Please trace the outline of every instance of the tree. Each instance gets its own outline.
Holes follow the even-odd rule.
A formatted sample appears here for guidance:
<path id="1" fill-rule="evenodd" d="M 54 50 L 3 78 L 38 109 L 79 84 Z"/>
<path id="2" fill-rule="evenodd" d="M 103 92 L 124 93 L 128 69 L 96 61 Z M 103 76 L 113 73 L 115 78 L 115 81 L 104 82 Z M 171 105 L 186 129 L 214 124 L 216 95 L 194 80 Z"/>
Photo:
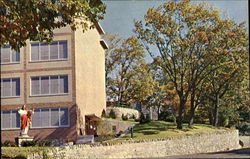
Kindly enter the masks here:
<path id="1" fill-rule="evenodd" d="M 141 45 L 135 37 L 131 37 L 129 38 L 121 41 L 121 43 L 115 48 L 110 48 L 113 50 L 108 51 L 106 55 L 106 62 L 107 67 L 106 70 L 108 70 L 107 75 L 106 73 L 107 87 L 107 91 L 109 96 L 113 101 L 117 101 L 119 106 L 128 106 L 133 100 L 131 93 L 133 88 L 132 83 L 132 79 L 135 83 L 134 77 L 137 75 L 137 71 L 135 71 L 142 62 L 144 57 L 144 50 Z"/>
<path id="2" fill-rule="evenodd" d="M 68 24 L 74 30 L 79 26 L 83 27 L 83 31 L 87 30 L 89 27 L 93 27 L 95 23 L 102 19 L 105 12 L 105 5 L 99 0 L 33 0 L 23 0 L 19 1 L 11 0 L 2 0 L 0 3 L 0 46 L 10 45 L 13 49 L 17 50 L 22 47 L 26 45 L 26 40 L 39 41 L 44 41 L 48 42 L 52 40 L 53 36 L 53 29 L 64 27 Z"/>
<path id="3" fill-rule="evenodd" d="M 221 19 L 218 11 L 216 8 L 210 7 L 205 4 L 190 4 L 190 0 L 184 0 L 180 2 L 168 2 L 155 9 L 156 8 L 150 8 L 145 16 L 145 24 L 141 21 L 135 21 L 135 32 L 151 56 L 158 64 L 162 69 L 164 73 L 168 76 L 169 80 L 174 86 L 179 98 L 177 128 L 182 129 L 182 126 L 184 110 L 185 105 L 189 98 L 195 99 L 196 91 L 202 84 L 203 80 L 207 78 L 207 76 L 216 70 L 222 65 L 217 65 L 221 58 L 225 56 L 228 56 L 230 48 L 236 48 L 228 36 L 233 36 L 235 41 L 240 41 L 244 33 L 239 28 L 233 21 Z M 151 52 L 150 45 L 156 46 L 159 52 Z M 239 29 L 239 33 L 233 31 L 238 29 Z M 195 106 L 193 105 L 193 110 L 193 114 L 195 110 Z M 245 47 L 241 45 L 238 47 Z M 226 44 L 229 46 L 224 46 Z"/>
<path id="4" fill-rule="evenodd" d="M 118 71 L 114 69 L 119 65 L 119 60 L 120 56 L 117 52 L 117 49 L 121 47 L 122 43 L 123 41 L 124 43 L 124 39 L 121 39 L 118 35 L 109 33 L 106 33 L 103 37 L 108 44 L 109 48 L 105 51 L 105 70 L 106 88 L 106 94 L 109 100 L 113 98 L 114 98 L 113 92 L 111 88 L 112 88 L 112 84 L 113 80 L 114 77 L 117 72 Z"/>
<path id="5" fill-rule="evenodd" d="M 138 66 L 137 65 L 134 69 L 135 74 L 131 77 L 131 81 L 130 83 L 132 87 L 129 90 L 130 94 L 130 98 L 131 98 L 133 103 L 137 103 L 146 104 L 148 107 L 149 105 L 149 104 L 145 102 L 148 102 L 148 97 L 152 96 L 155 91 L 156 85 L 157 87 L 157 83 L 153 78 L 153 76 L 151 71 L 150 64 L 147 64 L 143 59 L 139 61 Z"/>

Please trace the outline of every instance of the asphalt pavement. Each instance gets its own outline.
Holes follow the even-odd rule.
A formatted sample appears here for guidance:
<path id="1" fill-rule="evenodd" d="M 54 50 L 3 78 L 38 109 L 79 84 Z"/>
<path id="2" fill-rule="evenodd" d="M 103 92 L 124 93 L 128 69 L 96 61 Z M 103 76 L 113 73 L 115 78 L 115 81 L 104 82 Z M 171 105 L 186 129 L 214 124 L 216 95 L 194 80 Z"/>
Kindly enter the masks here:
<path id="1" fill-rule="evenodd" d="M 205 158 L 246 158 L 250 159 L 250 147 L 246 147 L 248 148 L 243 148 L 235 150 L 227 151 L 217 152 L 207 153 L 193 154 L 185 155 L 169 156 L 163 158 L 166 158 L 178 159 L 185 158 L 202 158 L 200 159 Z"/>

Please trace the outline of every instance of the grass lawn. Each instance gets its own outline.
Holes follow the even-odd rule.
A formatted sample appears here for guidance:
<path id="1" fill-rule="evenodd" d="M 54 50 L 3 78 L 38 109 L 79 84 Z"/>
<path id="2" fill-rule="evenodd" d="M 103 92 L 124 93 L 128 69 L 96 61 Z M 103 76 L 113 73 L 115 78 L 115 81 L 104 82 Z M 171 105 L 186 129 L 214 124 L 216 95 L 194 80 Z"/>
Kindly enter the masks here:
<path id="1" fill-rule="evenodd" d="M 106 141 L 108 143 L 118 143 L 122 142 L 126 140 L 150 140 L 155 139 L 172 138 L 186 136 L 188 136 L 196 134 L 210 133 L 217 132 L 226 131 L 229 129 L 218 127 L 214 127 L 210 125 L 200 124 L 194 124 L 193 128 L 189 128 L 187 124 L 183 124 L 183 129 L 181 130 L 177 129 L 175 124 L 174 123 L 161 121 L 151 121 L 153 122 L 142 124 L 138 124 L 134 127 L 133 132 L 133 138 L 131 138 L 131 133 L 126 134 L 124 137 L 116 140 Z"/>
<path id="2" fill-rule="evenodd" d="M 45 151 L 50 148 L 48 147 L 1 147 L 1 157 L 15 158 L 22 159 L 27 158 L 27 156 L 31 154 L 40 152 Z"/>

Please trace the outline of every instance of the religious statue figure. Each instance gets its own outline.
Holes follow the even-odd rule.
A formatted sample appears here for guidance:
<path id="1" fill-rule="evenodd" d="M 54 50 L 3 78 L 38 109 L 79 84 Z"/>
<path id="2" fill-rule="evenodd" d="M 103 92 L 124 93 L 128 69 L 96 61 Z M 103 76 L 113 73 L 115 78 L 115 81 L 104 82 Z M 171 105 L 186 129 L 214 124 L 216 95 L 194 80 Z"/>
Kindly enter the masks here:
<path id="1" fill-rule="evenodd" d="M 34 112 L 34 110 L 26 110 L 26 106 L 24 104 L 21 109 L 18 110 L 19 115 L 20 113 L 21 121 L 21 129 L 20 136 L 27 137 L 28 137 L 28 131 L 30 127 L 32 120 L 32 115 Z"/>

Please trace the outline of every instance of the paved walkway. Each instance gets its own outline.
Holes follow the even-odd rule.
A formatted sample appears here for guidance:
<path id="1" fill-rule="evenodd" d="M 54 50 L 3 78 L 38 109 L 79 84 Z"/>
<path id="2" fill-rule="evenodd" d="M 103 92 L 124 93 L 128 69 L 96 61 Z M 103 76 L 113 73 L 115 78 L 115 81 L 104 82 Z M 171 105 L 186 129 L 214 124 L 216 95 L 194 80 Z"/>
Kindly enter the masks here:
<path id="1" fill-rule="evenodd" d="M 165 157 L 163 158 L 170 158 L 174 159 L 185 158 L 246 158 L 250 159 L 250 147 L 246 148 L 244 148 L 236 150 L 226 151 L 221 152 L 205 153 L 198 154 L 184 155 L 171 156 Z"/>

